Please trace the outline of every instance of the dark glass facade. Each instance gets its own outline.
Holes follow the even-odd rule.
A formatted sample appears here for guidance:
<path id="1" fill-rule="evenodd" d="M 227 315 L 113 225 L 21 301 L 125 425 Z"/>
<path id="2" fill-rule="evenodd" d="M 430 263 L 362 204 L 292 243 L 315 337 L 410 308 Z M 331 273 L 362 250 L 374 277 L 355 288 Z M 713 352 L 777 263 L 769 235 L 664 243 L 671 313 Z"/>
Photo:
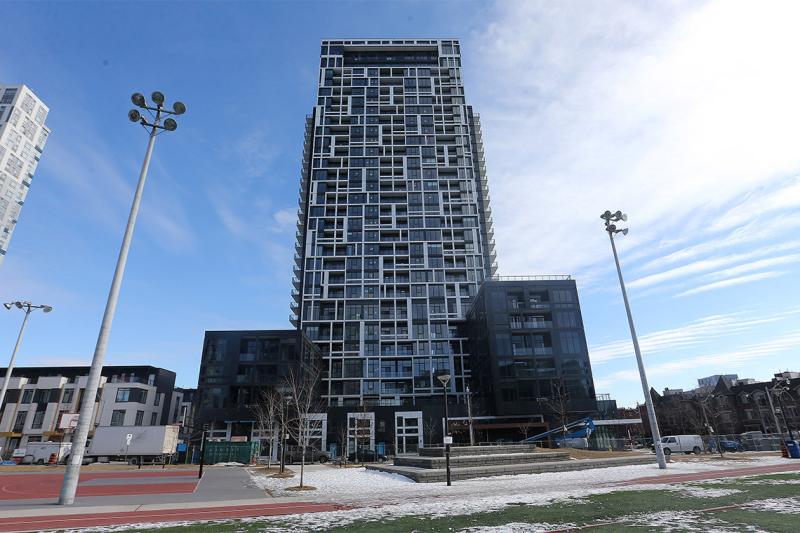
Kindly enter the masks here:
<path id="1" fill-rule="evenodd" d="M 552 421 L 553 413 L 541 399 L 559 395 L 568 399 L 570 421 L 590 415 L 596 411 L 595 392 L 576 286 L 573 280 L 565 276 L 558 279 L 488 280 L 484 282 L 467 318 L 466 329 L 471 339 L 470 348 L 473 368 L 472 389 L 482 406 L 495 416 L 541 414 Z"/>
<path id="2" fill-rule="evenodd" d="M 196 425 L 232 422 L 234 434 L 250 435 L 254 418 L 250 406 L 257 402 L 262 390 L 281 384 L 291 369 L 298 369 L 302 363 L 311 364 L 318 361 L 319 351 L 307 337 L 296 330 L 258 330 L 254 331 L 206 331 L 205 336 L 197 390 L 195 394 L 197 411 Z"/>

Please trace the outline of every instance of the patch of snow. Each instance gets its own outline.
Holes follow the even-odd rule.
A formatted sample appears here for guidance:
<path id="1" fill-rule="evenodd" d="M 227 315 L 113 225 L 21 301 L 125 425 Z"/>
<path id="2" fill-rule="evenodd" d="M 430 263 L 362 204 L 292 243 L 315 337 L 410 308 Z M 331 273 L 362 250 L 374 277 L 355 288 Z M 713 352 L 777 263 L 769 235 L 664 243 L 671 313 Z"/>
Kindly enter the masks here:
<path id="1" fill-rule="evenodd" d="M 232 467 L 242 467 L 246 466 L 245 464 L 237 462 L 220 462 L 210 466 Z"/>
<path id="2" fill-rule="evenodd" d="M 562 530 L 575 527 L 573 523 L 558 524 L 540 523 L 521 523 L 515 522 L 497 526 L 480 526 L 472 527 L 460 530 L 459 533 L 546 533 L 552 531 Z"/>
<path id="3" fill-rule="evenodd" d="M 614 522 L 615 524 L 638 527 L 658 527 L 661 533 L 689 533 L 693 532 L 712 533 L 737 533 L 744 531 L 755 533 L 769 533 L 754 526 L 744 526 L 738 525 L 731 529 L 729 524 L 721 520 L 698 512 L 688 511 L 662 511 L 662 512 L 638 514 L 625 516 Z"/>
<path id="4" fill-rule="evenodd" d="M 800 498 L 776 498 L 772 499 L 769 499 L 754 501 L 742 506 L 745 508 L 762 511 L 769 511 L 784 514 L 800 514 Z"/>
<path id="5" fill-rule="evenodd" d="M 670 489 L 688 496 L 703 498 L 716 498 L 730 495 L 743 492 L 741 490 L 735 489 L 711 488 L 712 489 L 694 486 L 685 485 L 681 486 L 673 487 Z"/>

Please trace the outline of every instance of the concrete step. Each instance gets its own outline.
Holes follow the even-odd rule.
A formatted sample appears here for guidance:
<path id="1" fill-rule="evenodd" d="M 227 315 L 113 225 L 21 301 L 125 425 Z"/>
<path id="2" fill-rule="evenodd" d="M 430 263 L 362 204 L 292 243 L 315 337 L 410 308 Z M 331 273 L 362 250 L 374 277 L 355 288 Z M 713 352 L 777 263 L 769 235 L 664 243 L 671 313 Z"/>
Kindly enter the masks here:
<path id="1" fill-rule="evenodd" d="M 593 459 L 500 465 L 451 468 L 451 480 L 458 480 L 497 476 L 551 472 L 572 471 L 630 465 L 656 463 L 655 455 L 640 456 Z M 420 483 L 442 482 L 446 480 L 446 472 L 444 468 L 436 469 L 431 469 L 407 466 L 385 465 L 367 465 L 366 469 L 399 474 L 408 477 L 414 481 Z"/>
<path id="2" fill-rule="evenodd" d="M 512 444 L 510 445 L 482 446 L 451 446 L 451 457 L 467 455 L 494 455 L 514 453 L 529 453 L 535 451 L 537 447 L 531 444 Z M 430 457 L 444 457 L 445 451 L 445 447 L 427 447 L 419 449 L 419 455 Z"/>
<path id="3" fill-rule="evenodd" d="M 473 455 L 451 456 L 451 468 L 458 467 L 485 466 L 507 464 L 520 464 L 556 461 L 566 461 L 570 459 L 568 452 L 538 452 L 534 453 L 512 453 L 500 455 Z M 397 456 L 394 461 L 394 466 L 407 466 L 432 469 L 445 468 L 445 457 L 405 456 Z"/>

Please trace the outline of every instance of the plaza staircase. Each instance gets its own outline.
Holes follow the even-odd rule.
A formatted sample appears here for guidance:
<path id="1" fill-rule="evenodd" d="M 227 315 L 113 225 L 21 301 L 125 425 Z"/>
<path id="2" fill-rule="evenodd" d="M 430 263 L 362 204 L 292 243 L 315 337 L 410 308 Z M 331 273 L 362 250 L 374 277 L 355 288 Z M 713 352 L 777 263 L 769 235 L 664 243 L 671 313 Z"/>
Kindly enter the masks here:
<path id="1" fill-rule="evenodd" d="M 655 462 L 655 457 L 650 455 L 607 458 L 572 460 L 568 451 L 543 451 L 530 444 L 483 446 L 465 446 L 451 447 L 450 463 L 452 480 L 458 480 L 496 476 L 579 470 Z M 446 481 L 445 450 L 441 447 L 420 448 L 419 455 L 395 457 L 393 465 L 384 464 L 366 465 L 367 469 L 399 474 L 421 483 Z"/>

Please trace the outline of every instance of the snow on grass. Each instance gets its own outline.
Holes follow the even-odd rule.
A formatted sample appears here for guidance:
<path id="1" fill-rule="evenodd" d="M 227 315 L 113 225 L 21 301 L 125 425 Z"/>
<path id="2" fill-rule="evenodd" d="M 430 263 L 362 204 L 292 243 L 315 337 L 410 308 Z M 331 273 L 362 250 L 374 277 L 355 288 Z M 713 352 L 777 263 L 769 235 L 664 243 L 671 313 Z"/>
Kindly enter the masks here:
<path id="1" fill-rule="evenodd" d="M 712 489 L 695 486 L 685 485 L 674 487 L 670 489 L 684 495 L 701 498 L 716 498 L 730 495 L 743 492 L 741 490 L 735 489 L 712 488 Z"/>
<path id="2" fill-rule="evenodd" d="M 416 498 L 425 503 L 432 498 L 452 500 L 468 498 L 534 494 L 538 497 L 560 497 L 566 494 L 574 494 L 576 490 L 605 488 L 610 484 L 623 482 L 643 477 L 654 477 L 719 469 L 718 464 L 677 462 L 671 464 L 667 470 L 659 470 L 656 464 L 633 465 L 577 471 L 512 475 L 455 481 L 450 488 L 444 482 L 430 483 L 416 483 L 401 475 L 356 468 L 344 469 L 326 466 L 306 469 L 304 482 L 318 488 L 314 493 L 314 500 L 353 504 L 371 504 L 404 503 Z M 260 475 L 257 471 L 249 470 L 255 484 L 277 496 L 291 496 L 285 489 L 298 484 L 297 477 L 283 479 Z M 616 490 L 623 490 L 630 487 L 620 487 Z"/>
<path id="3" fill-rule="evenodd" d="M 573 523 L 556 524 L 542 523 L 522 523 L 514 522 L 498 526 L 480 526 L 472 527 L 460 530 L 459 533 L 544 533 L 552 531 L 558 531 L 576 527 Z"/>
<path id="4" fill-rule="evenodd" d="M 661 511 L 663 512 L 648 513 L 626 516 L 614 521 L 614 525 L 640 527 L 657 527 L 660 533 L 689 533 L 693 532 L 712 533 L 737 533 L 744 531 L 755 533 L 769 533 L 754 526 L 748 526 L 736 525 L 734 530 L 729 528 L 730 524 L 719 519 L 691 511 Z"/>
<path id="5" fill-rule="evenodd" d="M 317 467 L 306 472 L 304 481 L 318 488 L 313 497 L 315 501 L 328 501 L 354 507 L 347 510 L 282 517 L 279 523 L 289 529 L 314 531 L 366 521 L 389 520 L 406 516 L 421 516 L 433 518 L 497 511 L 511 505 L 547 505 L 560 502 L 581 503 L 579 499 L 590 495 L 625 490 L 675 488 L 670 485 L 624 486 L 615 484 L 637 478 L 706 471 L 720 468 L 718 464 L 703 463 L 675 462 L 666 470 L 659 470 L 657 465 L 632 465 L 580 471 L 503 476 L 457 481 L 449 488 L 445 483 L 415 483 L 402 476 L 360 468 L 340 469 L 333 467 Z M 276 496 L 291 495 L 284 489 L 297 484 L 297 478 L 279 479 L 259 475 L 251 470 L 254 483 Z M 714 492 L 705 492 L 710 497 Z"/>
<path id="6" fill-rule="evenodd" d="M 775 512 L 783 514 L 800 514 L 800 498 L 775 498 L 773 499 L 758 500 L 747 504 L 743 506 L 745 508 L 760 511 L 766 511 Z"/>

